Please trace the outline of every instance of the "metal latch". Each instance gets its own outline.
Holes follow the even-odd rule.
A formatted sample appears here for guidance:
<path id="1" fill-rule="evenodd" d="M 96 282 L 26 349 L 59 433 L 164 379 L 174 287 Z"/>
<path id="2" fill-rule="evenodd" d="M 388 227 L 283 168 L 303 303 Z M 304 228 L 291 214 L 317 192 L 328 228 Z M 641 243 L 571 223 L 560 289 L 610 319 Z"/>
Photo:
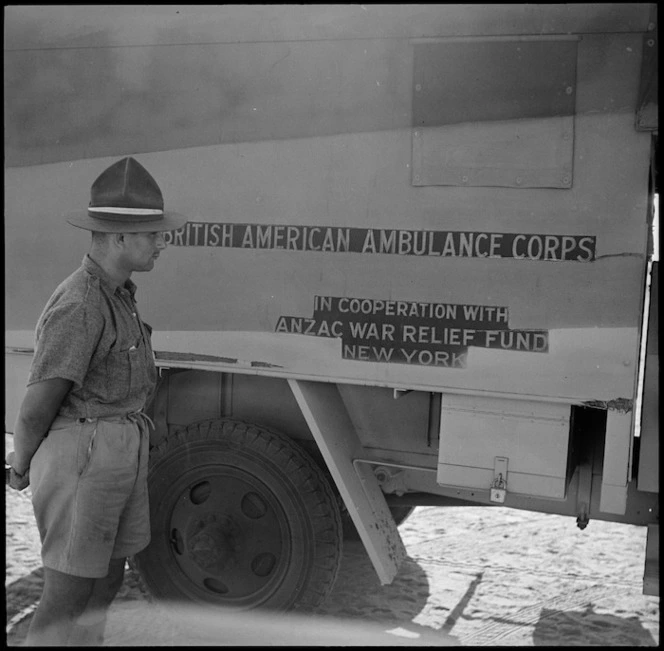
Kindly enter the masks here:
<path id="1" fill-rule="evenodd" d="M 490 501 L 498 503 L 504 503 L 505 501 L 507 489 L 507 474 L 508 458 L 504 457 L 495 457 L 494 462 L 494 479 L 490 488 Z"/>
<path id="2" fill-rule="evenodd" d="M 406 493 L 407 487 L 405 481 L 406 476 L 403 468 L 395 467 L 391 468 L 381 465 L 374 468 L 374 473 L 384 493 L 394 493 L 400 496 Z"/>

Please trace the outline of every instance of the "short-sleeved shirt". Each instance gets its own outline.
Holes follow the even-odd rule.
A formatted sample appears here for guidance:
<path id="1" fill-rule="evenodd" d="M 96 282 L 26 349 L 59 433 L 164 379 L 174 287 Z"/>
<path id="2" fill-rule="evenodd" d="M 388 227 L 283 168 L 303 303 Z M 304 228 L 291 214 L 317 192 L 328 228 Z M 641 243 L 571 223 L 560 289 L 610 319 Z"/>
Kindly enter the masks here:
<path id="1" fill-rule="evenodd" d="M 59 285 L 47 303 L 37 324 L 35 350 L 28 385 L 54 378 L 62 378 L 73 382 L 72 388 L 61 404 L 59 415 L 74 418 L 95 418 L 121 415 L 142 409 L 156 384 L 157 375 L 150 338 L 151 327 L 140 319 L 135 300 L 136 285 L 129 279 L 121 287 L 99 265 L 86 255 L 81 267 Z"/>

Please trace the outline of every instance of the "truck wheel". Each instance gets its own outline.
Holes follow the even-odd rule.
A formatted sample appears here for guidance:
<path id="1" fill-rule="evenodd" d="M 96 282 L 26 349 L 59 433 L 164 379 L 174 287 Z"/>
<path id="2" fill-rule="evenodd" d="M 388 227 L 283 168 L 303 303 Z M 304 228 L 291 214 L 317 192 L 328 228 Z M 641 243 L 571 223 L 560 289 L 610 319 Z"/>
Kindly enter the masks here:
<path id="1" fill-rule="evenodd" d="M 311 610 L 321 603 L 333 587 L 341 560 L 342 532 L 340 515 L 332 489 L 312 459 L 286 436 L 239 421 L 217 420 L 193 424 L 169 437 L 151 451 L 149 485 L 152 540 L 150 545 L 135 558 L 135 566 L 154 597 L 170 600 L 190 600 L 245 610 L 261 607 L 277 610 L 296 609 Z"/>

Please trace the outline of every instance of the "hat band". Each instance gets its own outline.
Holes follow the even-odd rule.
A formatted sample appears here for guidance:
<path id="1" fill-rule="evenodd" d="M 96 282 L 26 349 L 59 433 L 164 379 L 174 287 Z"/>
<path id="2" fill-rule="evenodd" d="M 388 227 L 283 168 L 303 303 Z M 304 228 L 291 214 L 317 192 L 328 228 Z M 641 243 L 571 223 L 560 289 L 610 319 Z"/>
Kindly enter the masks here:
<path id="1" fill-rule="evenodd" d="M 137 208 L 115 207 L 88 207 L 88 212 L 89 216 L 97 219 L 112 221 L 128 221 L 126 217 L 131 217 L 131 222 L 145 222 L 156 221 L 162 219 L 164 214 L 163 210 L 157 209 Z"/>

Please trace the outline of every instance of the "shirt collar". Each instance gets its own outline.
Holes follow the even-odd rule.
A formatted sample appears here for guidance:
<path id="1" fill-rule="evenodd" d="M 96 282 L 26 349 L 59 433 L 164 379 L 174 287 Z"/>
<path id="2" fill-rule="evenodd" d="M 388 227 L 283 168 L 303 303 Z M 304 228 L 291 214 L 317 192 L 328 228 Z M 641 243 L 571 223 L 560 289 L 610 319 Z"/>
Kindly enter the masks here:
<path id="1" fill-rule="evenodd" d="M 84 269 L 94 276 L 99 278 L 102 282 L 108 286 L 112 293 L 115 293 L 118 289 L 128 291 L 132 298 L 134 297 L 137 287 L 131 279 L 127 279 L 124 284 L 124 286 L 121 286 L 107 274 L 105 270 L 99 265 L 86 253 L 82 263 Z"/>

